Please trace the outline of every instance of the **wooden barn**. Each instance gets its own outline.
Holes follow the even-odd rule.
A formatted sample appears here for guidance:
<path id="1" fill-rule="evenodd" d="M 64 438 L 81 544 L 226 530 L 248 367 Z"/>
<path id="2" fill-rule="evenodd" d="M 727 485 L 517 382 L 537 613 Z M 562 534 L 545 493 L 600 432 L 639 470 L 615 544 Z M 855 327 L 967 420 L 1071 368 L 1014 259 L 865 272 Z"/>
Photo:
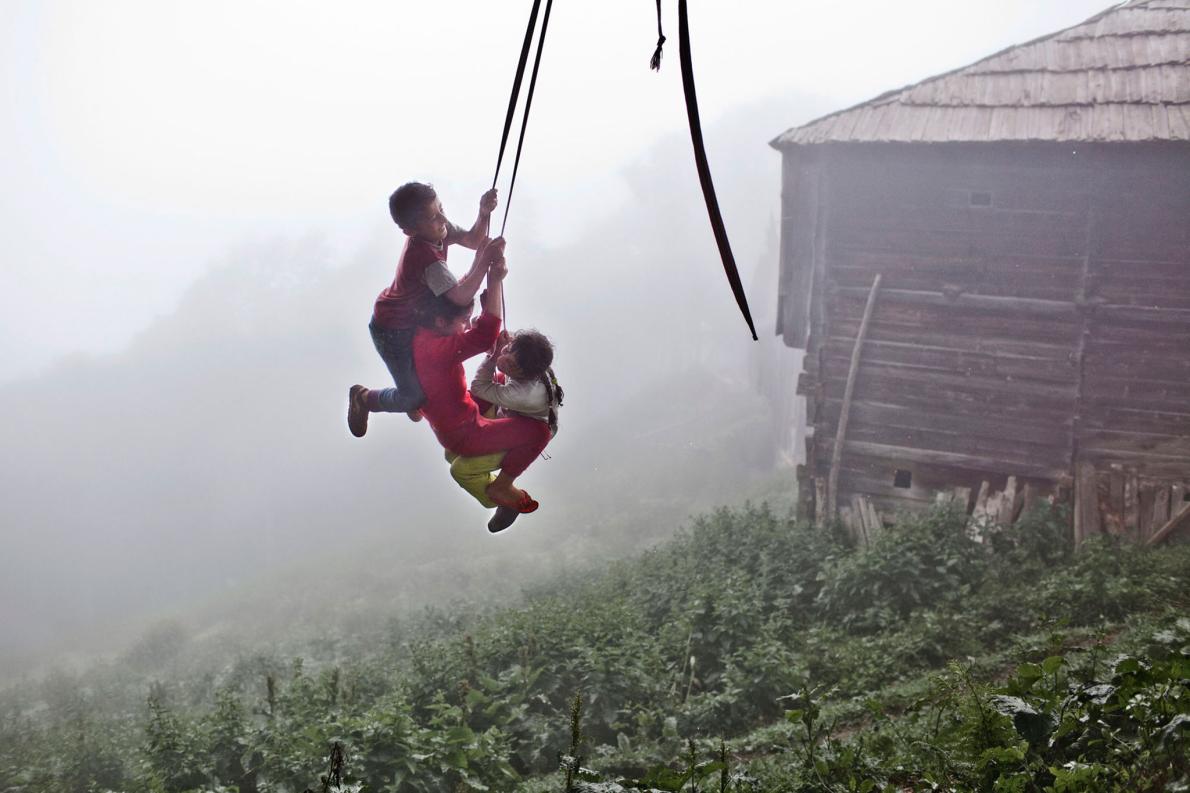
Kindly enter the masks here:
<path id="1" fill-rule="evenodd" d="M 802 504 L 821 521 L 838 518 L 862 537 L 905 512 L 944 498 L 959 498 L 978 516 L 1010 521 L 1034 498 L 1053 498 L 1071 503 L 1077 539 L 1104 531 L 1153 542 L 1190 523 L 1190 0 L 1132 0 L 1072 27 L 788 130 L 770 143 L 783 154 L 781 254 L 777 332 L 789 346 L 806 350 L 798 391 L 807 399 L 807 462 L 799 470 Z"/>

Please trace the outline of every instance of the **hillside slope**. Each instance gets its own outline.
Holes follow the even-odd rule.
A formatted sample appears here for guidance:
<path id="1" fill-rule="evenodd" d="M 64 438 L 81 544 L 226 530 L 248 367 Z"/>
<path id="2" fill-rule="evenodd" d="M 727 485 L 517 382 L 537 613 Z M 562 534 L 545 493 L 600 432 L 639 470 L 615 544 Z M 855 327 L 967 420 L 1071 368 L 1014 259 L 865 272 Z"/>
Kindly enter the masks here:
<path id="1" fill-rule="evenodd" d="M 708 514 L 677 539 L 600 572 L 574 573 L 526 592 L 520 604 L 433 610 L 370 631 L 283 649 L 247 651 L 165 632 L 147 637 L 117 663 L 7 691 L 0 700 L 0 772 L 11 793 L 104 789 L 300 791 L 316 783 L 334 743 L 347 751 L 341 780 L 356 791 L 631 789 L 808 790 L 983 790 L 1004 779 L 1010 790 L 1159 790 L 1187 782 L 1185 744 L 1190 715 L 1190 622 L 1185 619 L 1190 546 L 1151 550 L 1095 544 L 1073 554 L 1066 539 L 1064 516 L 1035 513 L 981 545 L 968 537 L 963 516 L 942 511 L 886 531 L 869 549 L 850 549 L 830 534 L 794 523 L 762 507 Z M 557 774 L 558 759 L 582 757 L 565 784 Z M 571 713 L 578 696 L 580 738 L 575 741 Z"/>

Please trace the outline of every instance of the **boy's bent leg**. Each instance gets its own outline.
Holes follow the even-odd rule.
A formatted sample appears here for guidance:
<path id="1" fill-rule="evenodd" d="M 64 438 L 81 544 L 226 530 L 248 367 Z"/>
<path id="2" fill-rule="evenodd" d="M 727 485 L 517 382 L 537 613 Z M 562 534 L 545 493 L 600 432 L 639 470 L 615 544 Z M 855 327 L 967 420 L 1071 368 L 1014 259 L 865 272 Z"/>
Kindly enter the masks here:
<path id="1" fill-rule="evenodd" d="M 490 454 L 472 457 L 457 457 L 451 463 L 451 475 L 460 486 L 474 497 L 480 504 L 489 509 L 495 508 L 496 504 L 487 496 L 486 489 L 494 478 L 492 472 L 500 468 L 505 455 L 498 452 Z"/>
<path id="2" fill-rule="evenodd" d="M 369 329 L 376 349 L 392 376 L 396 387 L 392 388 L 371 390 L 368 395 L 368 409 L 374 412 L 409 412 L 418 409 L 426 399 L 414 367 L 412 348 L 414 329 L 386 329 L 370 324 Z"/>

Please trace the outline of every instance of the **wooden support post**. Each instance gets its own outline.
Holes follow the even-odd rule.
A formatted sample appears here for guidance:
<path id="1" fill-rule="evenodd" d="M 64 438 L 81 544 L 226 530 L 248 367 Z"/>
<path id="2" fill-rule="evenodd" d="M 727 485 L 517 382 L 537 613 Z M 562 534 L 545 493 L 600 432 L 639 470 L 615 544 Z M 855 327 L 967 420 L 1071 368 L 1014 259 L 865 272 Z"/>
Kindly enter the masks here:
<path id="1" fill-rule="evenodd" d="M 977 541 L 982 542 L 983 530 L 987 515 L 987 510 L 991 484 L 988 480 L 982 480 L 968 524 L 968 531 L 971 537 Z"/>
<path id="2" fill-rule="evenodd" d="M 1170 498 L 1170 515 L 1176 515 L 1185 503 L 1186 487 L 1182 484 L 1175 484 L 1171 487 Z"/>
<path id="3" fill-rule="evenodd" d="M 796 513 L 799 520 L 807 522 L 812 522 L 814 518 L 813 509 L 813 480 L 809 475 L 806 464 L 797 465 L 797 474 L 798 492 Z"/>
<path id="4" fill-rule="evenodd" d="M 1103 512 L 1103 531 L 1116 535 L 1122 535 L 1124 531 L 1125 497 L 1125 477 L 1122 467 L 1118 464 L 1112 464 L 1110 468 L 1108 491 L 1108 509 Z"/>
<path id="5" fill-rule="evenodd" d="M 1171 512 L 1170 493 L 1170 486 L 1161 486 L 1156 489 L 1154 504 L 1151 529 L 1155 530 L 1164 525 L 1172 514 L 1176 514 L 1176 511 L 1180 509 L 1181 505 L 1174 505 Z"/>
<path id="6" fill-rule="evenodd" d="M 850 501 L 851 505 L 851 513 L 856 532 L 856 537 L 859 543 L 867 545 L 869 536 L 868 527 L 868 514 L 864 502 L 864 497 L 859 494 L 852 494 Z"/>
<path id="7" fill-rule="evenodd" d="M 1125 484 L 1125 535 L 1134 538 L 1139 537 L 1140 526 L 1139 521 L 1139 477 L 1134 469 L 1128 472 Z"/>
<path id="8" fill-rule="evenodd" d="M 965 515 L 968 512 L 971 495 L 971 488 L 962 486 L 956 486 L 953 491 L 953 502 Z"/>
<path id="9" fill-rule="evenodd" d="M 1074 524 L 1076 547 L 1092 536 L 1100 533 L 1100 518 L 1098 506 L 1097 478 L 1094 464 L 1087 462 L 1079 462 L 1076 469 Z"/>
<path id="10" fill-rule="evenodd" d="M 1156 493 L 1156 486 L 1151 482 L 1141 480 L 1138 492 L 1139 515 L 1138 526 L 1138 532 L 1135 538 L 1138 541 L 1142 541 L 1152 534 L 1154 530 L 1158 528 L 1167 521 L 1162 520 L 1159 524 L 1154 522 L 1154 512 Z"/>
<path id="11" fill-rule="evenodd" d="M 1017 487 L 1015 496 L 1011 510 L 1010 523 L 1015 524 L 1018 520 L 1024 509 L 1026 500 L 1026 494 L 1030 485 L 1026 482 Z"/>
<path id="12" fill-rule="evenodd" d="M 1002 495 L 996 516 L 996 522 L 1002 526 L 1010 526 L 1013 521 L 1013 516 L 1017 492 L 1017 481 L 1015 476 L 1009 476 L 1007 479 L 1006 487 Z"/>
<path id="13" fill-rule="evenodd" d="M 1039 500 L 1039 494 L 1036 488 L 1031 483 L 1026 482 L 1024 487 L 1021 511 L 1021 514 L 1025 514 L 1035 508 Z"/>
<path id="14" fill-rule="evenodd" d="M 852 510 L 850 506 L 845 505 L 839 508 L 839 519 L 854 543 L 859 544 L 859 531 L 854 522 Z"/>
<path id="15" fill-rule="evenodd" d="M 868 524 L 870 528 L 868 534 L 869 542 L 873 535 L 883 529 L 883 521 L 881 516 L 869 497 L 865 497 L 865 505 L 868 511 Z"/>
<path id="16" fill-rule="evenodd" d="M 832 455 L 827 484 L 827 503 L 826 517 L 828 521 L 834 519 L 838 494 L 838 481 L 839 471 L 856 378 L 858 371 L 862 348 L 874 307 L 882 278 L 882 274 L 877 274 L 870 290 L 862 319 L 854 343 Z"/>
<path id="17" fill-rule="evenodd" d="M 824 527 L 828 523 L 826 508 L 826 481 L 821 477 L 814 477 L 815 519 L 815 525 L 820 528 Z"/>

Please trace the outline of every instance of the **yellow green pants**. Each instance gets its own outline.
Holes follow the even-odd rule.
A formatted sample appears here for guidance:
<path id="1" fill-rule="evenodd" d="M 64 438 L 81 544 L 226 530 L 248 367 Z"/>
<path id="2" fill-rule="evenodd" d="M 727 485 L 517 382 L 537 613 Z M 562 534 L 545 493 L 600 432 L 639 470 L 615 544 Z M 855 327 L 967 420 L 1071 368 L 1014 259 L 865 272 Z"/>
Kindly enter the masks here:
<path id="1" fill-rule="evenodd" d="M 466 457 L 447 451 L 445 456 L 450 465 L 450 472 L 455 481 L 486 508 L 492 509 L 498 506 L 487 497 L 486 488 L 495 478 L 493 472 L 500 469 L 505 453 L 499 452 L 486 455 Z"/>

